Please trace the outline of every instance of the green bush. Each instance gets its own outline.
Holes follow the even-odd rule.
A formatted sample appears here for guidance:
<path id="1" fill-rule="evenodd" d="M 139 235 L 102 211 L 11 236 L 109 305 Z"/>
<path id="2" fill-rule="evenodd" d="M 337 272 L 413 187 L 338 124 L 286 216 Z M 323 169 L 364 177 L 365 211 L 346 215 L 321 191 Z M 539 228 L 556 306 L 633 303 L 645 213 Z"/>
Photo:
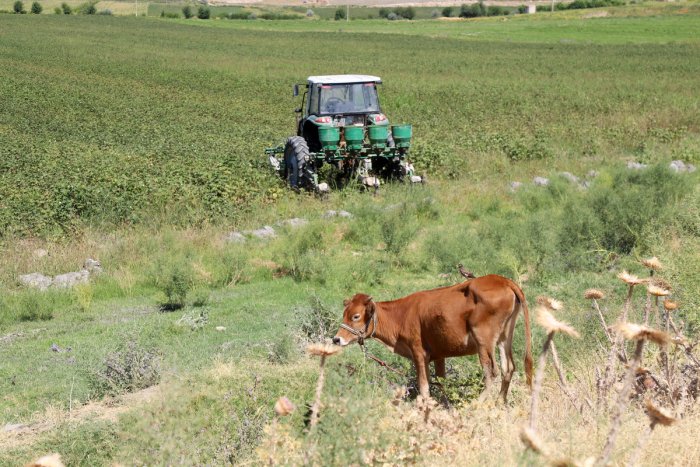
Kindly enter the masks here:
<path id="1" fill-rule="evenodd" d="M 441 12 L 442 16 L 445 17 L 452 17 L 454 9 L 453 7 L 449 6 L 448 7 L 444 7 Z"/>
<path id="2" fill-rule="evenodd" d="M 192 11 L 192 8 L 188 5 L 186 5 L 186 6 L 182 8 L 182 11 L 184 18 L 189 19 L 193 17 L 194 15 Z"/>
<path id="3" fill-rule="evenodd" d="M 61 4 L 61 10 L 63 14 L 68 15 L 72 14 L 72 8 L 65 2 Z"/>
<path id="4" fill-rule="evenodd" d="M 341 7 L 340 7 L 336 9 L 334 16 L 334 18 L 336 21 L 346 19 L 346 13 L 345 8 Z"/>
<path id="5" fill-rule="evenodd" d="M 94 15 L 98 12 L 94 3 L 89 3 L 82 8 L 82 13 L 86 15 Z"/>
<path id="6" fill-rule="evenodd" d="M 209 8 L 204 6 L 200 6 L 198 9 L 197 17 L 200 19 L 210 19 L 210 10 Z"/>
<path id="7" fill-rule="evenodd" d="M 31 10 L 30 10 L 32 14 L 41 14 L 43 10 L 43 8 L 40 3 L 35 1 L 35 2 L 32 3 Z"/>
<path id="8" fill-rule="evenodd" d="M 298 354 L 297 346 L 294 337 L 288 333 L 283 333 L 276 338 L 276 339 L 269 347 L 268 355 L 267 358 L 269 362 L 279 364 L 286 364 L 292 362 Z"/>
<path id="9" fill-rule="evenodd" d="M 331 337 L 337 332 L 340 321 L 342 318 L 337 311 L 336 307 L 326 304 L 317 294 L 312 294 L 309 298 L 309 302 L 308 306 L 297 310 L 296 314 L 298 321 L 299 331 L 303 338 L 311 342 L 319 342 Z"/>
<path id="10" fill-rule="evenodd" d="M 185 307 L 188 294 L 192 289 L 194 285 L 194 275 L 191 263 L 184 258 L 168 258 L 162 260 L 156 267 L 154 282 L 157 287 L 164 293 L 165 300 L 162 304 L 163 310 L 168 311 L 179 309 Z"/>
<path id="11" fill-rule="evenodd" d="M 19 317 L 20 321 L 45 321 L 53 319 L 54 315 L 53 313 L 54 305 L 49 295 L 54 295 L 49 292 L 43 292 L 27 291 L 21 295 L 18 305 Z"/>
<path id="12" fill-rule="evenodd" d="M 26 14 L 26 10 L 24 10 L 24 5 L 22 1 L 18 0 L 14 2 L 13 7 L 13 12 L 16 14 Z"/>

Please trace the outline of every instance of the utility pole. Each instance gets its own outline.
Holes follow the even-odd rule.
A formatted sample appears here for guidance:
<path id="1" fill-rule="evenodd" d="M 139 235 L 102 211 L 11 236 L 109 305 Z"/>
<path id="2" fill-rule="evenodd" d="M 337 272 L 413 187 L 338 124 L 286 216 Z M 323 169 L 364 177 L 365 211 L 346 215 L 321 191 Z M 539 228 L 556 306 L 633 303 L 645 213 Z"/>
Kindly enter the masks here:
<path id="1" fill-rule="evenodd" d="M 347 3 L 346 6 L 346 22 L 349 22 L 349 3 Z"/>

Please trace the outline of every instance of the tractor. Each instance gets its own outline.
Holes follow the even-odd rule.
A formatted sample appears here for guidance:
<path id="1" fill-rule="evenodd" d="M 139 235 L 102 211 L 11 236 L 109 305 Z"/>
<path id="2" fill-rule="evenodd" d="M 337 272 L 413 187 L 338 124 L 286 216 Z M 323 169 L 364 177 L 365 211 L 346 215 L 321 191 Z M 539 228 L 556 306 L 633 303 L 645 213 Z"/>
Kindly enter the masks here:
<path id="1" fill-rule="evenodd" d="M 407 158 L 411 144 L 412 126 L 407 124 L 391 125 L 379 106 L 377 88 L 381 83 L 381 78 L 368 75 L 327 75 L 308 77 L 307 83 L 293 85 L 293 97 L 298 97 L 303 86 L 301 106 L 296 109 L 296 135 L 288 138 L 285 143 L 265 151 L 274 170 L 295 190 L 305 189 L 317 192 L 325 192 L 329 190 L 328 182 L 319 182 L 319 171 L 324 164 L 331 164 L 337 186 L 342 186 L 352 180 L 359 180 L 361 186 L 379 188 L 380 179 L 406 180 L 420 183 L 421 178 L 413 173 L 413 167 Z"/>

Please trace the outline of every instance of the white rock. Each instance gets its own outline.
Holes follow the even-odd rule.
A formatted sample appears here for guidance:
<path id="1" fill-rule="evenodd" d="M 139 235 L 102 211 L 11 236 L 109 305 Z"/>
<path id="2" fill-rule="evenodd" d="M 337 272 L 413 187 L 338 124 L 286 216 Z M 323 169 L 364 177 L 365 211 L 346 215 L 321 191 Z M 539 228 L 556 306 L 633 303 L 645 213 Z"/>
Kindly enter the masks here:
<path id="1" fill-rule="evenodd" d="M 70 288 L 75 286 L 75 285 L 87 283 L 89 278 L 90 273 L 84 269 L 78 272 L 69 272 L 64 274 L 58 275 L 54 277 L 52 286 L 58 288 Z"/>
<path id="2" fill-rule="evenodd" d="M 284 226 L 288 226 L 293 229 L 296 228 L 304 226 L 308 224 L 307 220 L 303 218 L 293 218 L 285 220 L 279 222 L 278 224 Z"/>
<path id="3" fill-rule="evenodd" d="M 84 263 L 83 268 L 83 269 L 88 271 L 91 274 L 98 274 L 102 272 L 102 267 L 100 262 L 99 261 L 92 258 L 87 258 Z"/>
<path id="4" fill-rule="evenodd" d="M 691 164 L 687 164 L 680 160 L 675 160 L 670 163 L 669 168 L 673 171 L 677 173 L 684 172 L 692 173 L 696 170 L 695 166 Z"/>
<path id="5" fill-rule="evenodd" d="M 231 231 L 233 232 L 229 232 L 224 238 L 224 241 L 230 243 L 243 243 L 246 241 L 246 237 L 240 232 L 236 231 Z"/>
<path id="6" fill-rule="evenodd" d="M 543 177 L 539 177 L 539 176 L 533 179 L 534 184 L 538 186 L 546 186 L 550 184 L 549 179 Z"/>
<path id="7" fill-rule="evenodd" d="M 323 193 L 328 192 L 330 191 L 329 186 L 326 182 L 322 182 L 318 184 L 317 188 L 319 192 Z"/>
<path id="8" fill-rule="evenodd" d="M 220 331 L 221 332 L 226 330 L 226 327 L 222 326 L 216 326 L 216 331 Z"/>
<path id="9" fill-rule="evenodd" d="M 19 281 L 24 285 L 31 288 L 35 288 L 43 291 L 47 289 L 51 286 L 53 282 L 53 277 L 47 276 L 37 272 L 19 276 Z"/>
<path id="10" fill-rule="evenodd" d="M 516 191 L 523 186 L 523 183 L 518 181 L 511 181 L 509 184 L 509 188 L 511 192 L 515 192 Z"/>
<path id="11" fill-rule="evenodd" d="M 560 173 L 561 176 L 566 179 L 572 183 L 577 184 L 579 183 L 579 178 L 571 173 L 566 171 Z"/>
<path id="12" fill-rule="evenodd" d="M 257 230 L 245 231 L 244 233 L 248 234 L 257 238 L 264 239 L 275 238 L 277 235 L 274 229 L 270 226 L 267 225 L 262 228 Z"/>
<path id="13" fill-rule="evenodd" d="M 37 258 L 42 258 L 48 255 L 48 251 L 44 249 L 37 249 L 33 251 L 33 255 Z"/>
<path id="14" fill-rule="evenodd" d="M 423 181 L 422 177 L 420 176 L 414 175 L 410 177 L 410 181 L 413 183 L 422 183 Z"/>
<path id="15" fill-rule="evenodd" d="M 645 169 L 647 166 L 647 164 L 640 163 L 635 161 L 630 161 L 626 164 L 628 169 L 636 170 Z"/>

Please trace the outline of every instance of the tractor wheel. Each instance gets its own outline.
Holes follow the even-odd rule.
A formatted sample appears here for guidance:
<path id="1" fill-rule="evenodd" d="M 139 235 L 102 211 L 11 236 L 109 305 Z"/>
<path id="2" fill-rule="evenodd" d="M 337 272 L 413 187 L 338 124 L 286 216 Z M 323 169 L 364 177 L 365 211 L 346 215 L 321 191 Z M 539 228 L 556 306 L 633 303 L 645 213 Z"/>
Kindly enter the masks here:
<path id="1" fill-rule="evenodd" d="M 284 155 L 285 165 L 285 178 L 290 187 L 294 189 L 298 189 L 310 187 L 312 183 L 312 176 L 308 159 L 309 151 L 307 144 L 304 138 L 300 136 L 289 137 L 286 143 Z"/>

